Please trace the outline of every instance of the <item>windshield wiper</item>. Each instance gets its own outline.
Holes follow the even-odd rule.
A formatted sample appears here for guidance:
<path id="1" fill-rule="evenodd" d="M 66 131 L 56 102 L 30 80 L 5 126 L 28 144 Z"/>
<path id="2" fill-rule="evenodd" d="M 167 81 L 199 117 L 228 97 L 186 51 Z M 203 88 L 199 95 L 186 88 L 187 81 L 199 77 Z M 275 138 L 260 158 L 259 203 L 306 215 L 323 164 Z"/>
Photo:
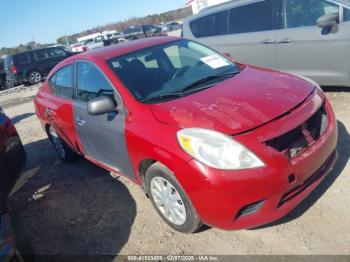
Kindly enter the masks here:
<path id="1" fill-rule="evenodd" d="M 143 103 L 145 102 L 149 102 L 160 101 L 165 99 L 178 98 L 184 96 L 184 94 L 182 93 L 165 93 L 167 94 L 163 94 L 152 97 L 146 98 L 140 101 Z"/>
<path id="2" fill-rule="evenodd" d="M 212 80 L 223 78 L 228 78 L 233 76 L 239 73 L 241 71 L 236 71 L 234 72 L 227 73 L 221 74 L 211 75 L 194 82 L 178 91 L 174 93 L 167 93 L 143 99 L 141 102 L 149 102 L 160 101 L 166 99 L 177 98 L 185 96 L 186 94 L 205 89 L 211 87 L 207 85 L 199 88 L 195 88 L 203 84 Z"/>
<path id="3" fill-rule="evenodd" d="M 186 86 L 180 90 L 180 93 L 185 93 L 189 91 L 192 91 L 201 90 L 202 88 L 198 89 L 192 90 L 195 88 L 205 83 L 216 79 L 225 78 L 229 78 L 239 73 L 241 71 L 236 71 L 234 72 L 219 74 L 211 75 L 196 81 Z M 209 88 L 206 86 L 202 89 L 207 88 Z"/>

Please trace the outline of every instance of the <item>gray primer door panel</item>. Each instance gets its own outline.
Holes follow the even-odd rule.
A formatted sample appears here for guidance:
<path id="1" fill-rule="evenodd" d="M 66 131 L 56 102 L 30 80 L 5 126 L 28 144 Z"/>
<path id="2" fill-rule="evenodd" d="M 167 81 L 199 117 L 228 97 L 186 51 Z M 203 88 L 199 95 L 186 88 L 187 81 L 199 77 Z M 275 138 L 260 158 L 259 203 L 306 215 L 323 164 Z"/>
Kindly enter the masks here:
<path id="1" fill-rule="evenodd" d="M 94 116 L 87 113 L 87 103 L 79 101 L 74 101 L 74 117 L 75 125 L 78 135 L 83 146 L 83 150 L 85 155 L 122 172 L 123 174 L 132 178 L 134 177 L 132 166 L 129 157 L 125 137 L 125 113 L 121 110 L 111 113 Z"/>

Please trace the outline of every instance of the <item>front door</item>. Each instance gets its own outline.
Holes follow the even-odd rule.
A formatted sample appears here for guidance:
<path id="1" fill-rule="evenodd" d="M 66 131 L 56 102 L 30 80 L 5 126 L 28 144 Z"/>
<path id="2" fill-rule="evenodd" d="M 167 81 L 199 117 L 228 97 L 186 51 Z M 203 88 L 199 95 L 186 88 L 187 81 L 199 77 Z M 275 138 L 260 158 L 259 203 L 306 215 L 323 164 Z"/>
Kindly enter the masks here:
<path id="1" fill-rule="evenodd" d="M 332 1 L 322 0 L 284 0 L 282 5 L 284 25 L 285 29 L 276 32 L 277 52 L 279 70 L 285 71 L 300 75 L 303 75 L 312 79 L 322 85 L 343 85 L 349 82 L 350 48 L 350 24 L 341 22 L 338 26 L 338 31 L 327 34 L 322 34 L 322 29 L 317 26 L 316 22 L 318 18 L 326 14 L 339 14 L 340 6 Z"/>
<path id="2" fill-rule="evenodd" d="M 129 157 L 125 137 L 125 111 L 123 110 L 122 101 L 113 86 L 107 78 L 97 66 L 90 62 L 80 61 L 76 63 L 76 99 L 74 103 L 74 116 L 75 126 L 86 157 L 99 162 L 108 167 L 129 177 L 133 177 L 133 171 Z M 99 115 L 89 115 L 87 109 L 87 103 L 92 99 L 102 95 L 111 96 L 117 102 L 118 106 L 116 112 Z"/>

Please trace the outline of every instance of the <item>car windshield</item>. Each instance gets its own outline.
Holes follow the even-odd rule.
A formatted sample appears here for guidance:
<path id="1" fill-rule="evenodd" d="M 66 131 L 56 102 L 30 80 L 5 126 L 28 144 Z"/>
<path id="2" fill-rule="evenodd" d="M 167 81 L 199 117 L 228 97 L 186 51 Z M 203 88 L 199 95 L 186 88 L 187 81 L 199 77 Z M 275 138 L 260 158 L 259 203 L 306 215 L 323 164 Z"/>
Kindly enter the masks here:
<path id="1" fill-rule="evenodd" d="M 222 81 L 240 72 L 238 67 L 232 62 L 220 54 L 204 46 L 194 42 L 186 40 L 177 40 L 172 42 L 143 49 L 121 56 L 113 58 L 107 61 L 113 71 L 137 100 L 146 103 L 158 102 L 175 98 L 197 92 L 205 88 L 209 88 L 216 83 Z"/>

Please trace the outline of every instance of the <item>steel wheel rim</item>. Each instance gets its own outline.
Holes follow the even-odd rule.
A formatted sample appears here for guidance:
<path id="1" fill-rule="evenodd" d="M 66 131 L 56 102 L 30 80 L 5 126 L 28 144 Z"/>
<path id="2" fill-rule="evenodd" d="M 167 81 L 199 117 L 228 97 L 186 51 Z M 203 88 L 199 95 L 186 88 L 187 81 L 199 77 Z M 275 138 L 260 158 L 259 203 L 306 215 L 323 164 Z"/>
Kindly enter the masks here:
<path id="1" fill-rule="evenodd" d="M 65 158 L 65 152 L 62 141 L 61 140 L 54 129 L 51 126 L 50 131 L 50 135 L 52 139 L 52 142 L 56 150 L 61 158 Z"/>
<path id="2" fill-rule="evenodd" d="M 176 225 L 183 225 L 186 221 L 186 208 L 182 199 L 180 195 L 174 186 L 167 180 L 161 177 L 153 177 L 150 184 L 152 197 L 157 208 L 167 220 Z"/>
<path id="3" fill-rule="evenodd" d="M 37 83 L 41 81 L 41 76 L 39 72 L 32 72 L 30 75 L 30 79 L 33 83 Z"/>

